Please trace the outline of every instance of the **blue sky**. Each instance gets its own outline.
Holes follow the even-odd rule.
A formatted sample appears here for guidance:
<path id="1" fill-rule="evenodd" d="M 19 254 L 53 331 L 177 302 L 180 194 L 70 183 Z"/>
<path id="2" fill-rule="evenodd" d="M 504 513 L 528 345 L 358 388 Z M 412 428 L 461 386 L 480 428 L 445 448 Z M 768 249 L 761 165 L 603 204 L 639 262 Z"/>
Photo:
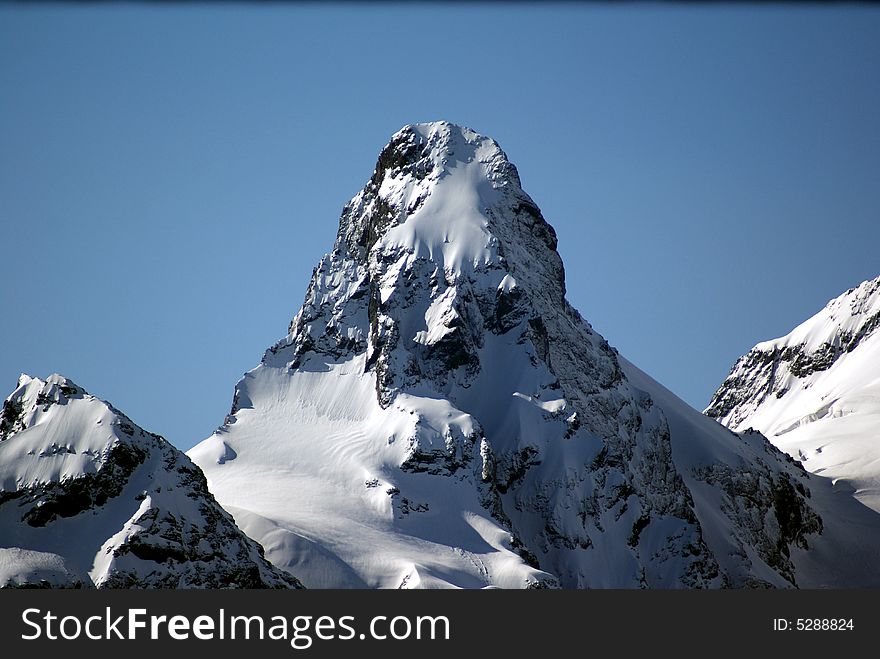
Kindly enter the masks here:
<path id="1" fill-rule="evenodd" d="M 42 376 L 59 371 L 128 413 L 135 421 L 186 449 L 212 432 L 228 410 L 234 384 L 281 335 L 301 303 L 313 265 L 332 246 L 341 207 L 369 178 L 378 152 L 395 130 L 410 122 L 449 119 L 496 138 L 519 169 L 524 185 L 558 232 L 571 303 L 622 353 L 693 405 L 702 409 L 736 357 L 758 341 L 784 334 L 842 291 L 880 273 L 880 10 L 871 6 L 505 5 L 192 5 L 136 6 L 0 6 L 0 389 L 11 392 L 20 371 Z"/>

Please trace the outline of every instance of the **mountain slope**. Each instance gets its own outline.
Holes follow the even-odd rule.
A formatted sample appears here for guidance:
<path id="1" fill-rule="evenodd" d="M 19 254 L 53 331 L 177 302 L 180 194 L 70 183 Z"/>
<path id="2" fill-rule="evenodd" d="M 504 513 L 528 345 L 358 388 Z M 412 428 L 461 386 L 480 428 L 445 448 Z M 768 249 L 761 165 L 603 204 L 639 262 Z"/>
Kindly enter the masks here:
<path id="1" fill-rule="evenodd" d="M 446 122 L 405 126 L 381 152 L 370 182 L 344 207 L 334 248 L 316 267 L 304 301 L 288 332 L 236 386 L 232 410 L 223 426 L 189 453 L 207 474 L 211 489 L 245 531 L 262 543 L 274 565 L 296 572 L 309 587 L 692 587 L 862 584 L 863 574 L 822 562 L 834 553 L 880 564 L 849 536 L 830 537 L 823 519 L 830 504 L 823 480 L 811 477 L 759 436 L 737 437 L 670 396 L 666 403 L 683 422 L 675 427 L 650 391 L 657 384 L 627 365 L 566 301 L 564 273 L 553 230 L 521 186 L 517 172 L 495 141 Z M 863 519 L 866 537 L 879 541 L 877 520 Z"/>
<path id="2" fill-rule="evenodd" d="M 781 551 L 779 557 L 790 561 L 797 586 L 808 588 L 859 588 L 880 586 L 877 570 L 880 563 L 878 515 L 832 485 L 828 479 L 811 475 L 789 457 L 778 450 L 761 434 L 753 431 L 734 433 L 691 407 L 621 357 L 623 368 L 632 384 L 648 393 L 664 413 L 669 423 L 675 461 L 694 497 L 699 517 L 704 526 L 722 525 L 715 533 L 707 532 L 713 552 L 745 554 L 756 570 L 761 564 L 753 559 L 753 552 L 760 556 L 773 555 L 766 544 L 797 536 L 818 521 L 821 533 L 801 536 L 806 542 L 789 543 L 790 557 Z M 786 483 L 807 493 L 807 507 L 791 507 L 793 500 Z M 783 461 L 787 467 L 773 475 Z M 758 511 L 764 519 L 756 524 Z M 725 526 L 733 537 L 725 537 Z M 730 518 L 736 519 L 737 524 L 729 525 Z"/>
<path id="3" fill-rule="evenodd" d="M 880 345 L 880 277 L 863 283 L 831 301 L 819 312 L 783 337 L 758 344 L 734 364 L 730 374 L 715 394 L 705 413 L 735 430 L 752 427 L 766 434 L 775 445 L 801 461 L 809 471 L 834 479 L 841 489 L 850 488 L 858 499 L 875 510 L 880 510 Z"/>
<path id="4" fill-rule="evenodd" d="M 91 586 L 118 588 L 164 587 L 296 587 L 299 582 L 265 562 L 260 547 L 244 535 L 213 498 L 199 469 L 183 454 L 160 437 L 143 431 L 118 410 L 89 394 L 66 378 L 55 374 L 44 381 L 23 375 L 16 390 L 5 400 L 0 418 L 0 585 Z"/>

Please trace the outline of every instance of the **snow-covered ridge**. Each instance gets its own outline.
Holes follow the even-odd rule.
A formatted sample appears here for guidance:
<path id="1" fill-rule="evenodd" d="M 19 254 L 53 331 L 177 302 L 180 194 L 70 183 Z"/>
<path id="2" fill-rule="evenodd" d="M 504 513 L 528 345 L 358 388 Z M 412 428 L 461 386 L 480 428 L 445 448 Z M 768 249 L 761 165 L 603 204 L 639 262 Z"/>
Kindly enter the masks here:
<path id="1" fill-rule="evenodd" d="M 876 430 L 880 425 L 880 323 L 880 278 L 866 281 L 829 302 L 824 308 L 784 337 L 760 343 L 735 363 L 729 375 L 714 396 L 706 412 L 734 430 L 752 427 L 764 433 L 779 447 L 798 459 L 811 471 L 833 478 L 840 487 L 851 487 L 858 499 L 880 511 L 880 445 L 876 441 Z"/>
<path id="2" fill-rule="evenodd" d="M 158 436 L 144 431 L 123 414 L 59 374 L 43 380 L 22 375 L 14 392 L 5 400 L 0 415 L 0 585 L 131 587 L 296 587 L 297 580 L 267 564 L 261 548 L 237 529 L 231 517 L 215 501 L 200 470 L 182 453 Z"/>
<path id="3" fill-rule="evenodd" d="M 880 325 L 880 278 L 865 281 L 829 302 L 823 309 L 785 336 L 758 344 L 734 364 L 728 377 L 716 393 L 705 412 L 731 427 L 741 427 L 743 420 L 755 412 L 757 407 L 771 395 L 780 398 L 790 390 L 808 382 L 811 375 L 827 371 L 840 360 L 854 351 L 875 334 Z"/>
<path id="4" fill-rule="evenodd" d="M 207 474 L 211 488 L 244 530 L 264 544 L 269 560 L 316 587 L 673 587 L 863 585 L 880 559 L 839 525 L 837 512 L 859 521 L 863 537 L 880 543 L 878 521 L 850 509 L 856 502 L 833 494 L 825 481 L 810 476 L 758 434 L 737 436 L 691 409 L 620 357 L 565 300 L 564 272 L 552 228 L 522 187 L 516 170 L 495 141 L 444 121 L 403 127 L 381 152 L 371 179 L 343 210 L 334 250 L 320 261 L 289 331 L 236 386 L 232 410 L 223 426 L 189 453 Z M 849 555 L 846 565 L 830 565 L 828 556 Z"/>
<path id="5" fill-rule="evenodd" d="M 828 302 L 824 308 L 784 337 L 757 344 L 755 350 L 770 351 L 776 348 L 798 345 L 803 347 L 803 351 L 808 354 L 814 354 L 828 349 L 823 346 L 838 346 L 842 352 L 851 352 L 865 339 L 872 335 L 880 326 L 880 277 L 865 281 Z"/>

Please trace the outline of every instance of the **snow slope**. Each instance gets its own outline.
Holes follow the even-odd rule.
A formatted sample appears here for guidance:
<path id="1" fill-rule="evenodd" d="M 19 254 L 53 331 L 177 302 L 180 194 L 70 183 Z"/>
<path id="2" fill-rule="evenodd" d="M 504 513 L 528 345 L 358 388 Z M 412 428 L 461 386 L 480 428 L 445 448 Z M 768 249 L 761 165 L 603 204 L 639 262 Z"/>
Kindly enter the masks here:
<path id="1" fill-rule="evenodd" d="M 784 337 L 759 344 L 737 361 L 728 377 L 716 393 L 706 412 L 734 430 L 752 427 L 766 434 L 775 445 L 800 461 L 810 471 L 834 479 L 839 489 L 851 491 L 855 497 L 875 510 L 880 511 L 880 330 L 880 282 L 879 278 L 867 281 L 829 302 L 825 308 Z"/>
<path id="2" fill-rule="evenodd" d="M 371 180 L 344 208 L 334 249 L 316 267 L 303 304 L 282 340 L 236 386 L 232 409 L 223 426 L 188 453 L 205 472 L 212 491 L 275 565 L 298 575 L 308 587 L 675 587 L 880 585 L 880 517 L 829 491 L 827 481 L 810 475 L 756 434 L 737 436 L 689 408 L 621 358 L 566 301 L 564 274 L 553 230 L 521 187 L 517 171 L 495 141 L 446 122 L 405 126 L 381 152 Z M 857 532 L 838 520 L 852 519 Z"/>
<path id="3" fill-rule="evenodd" d="M 207 490 L 205 479 L 195 464 L 160 437 L 143 431 L 112 406 L 90 395 L 69 380 L 56 374 L 44 381 L 23 375 L 16 390 L 5 400 L 0 421 L 0 585 L 20 585 L 124 587 L 298 587 L 296 580 L 267 563 L 259 546 L 243 534 Z"/>
<path id="4" fill-rule="evenodd" d="M 62 556 L 57 554 L 14 548 L 0 548 L 0 588 L 14 587 L 76 588 L 90 587 L 92 583 L 89 577 L 70 570 Z"/>
<path id="5" fill-rule="evenodd" d="M 760 482 L 760 467 L 785 460 L 790 468 L 787 473 L 797 475 L 792 481 L 809 489 L 809 506 L 821 519 L 822 533 L 810 536 L 807 546 L 791 545 L 791 558 L 798 586 L 810 588 L 848 588 L 877 587 L 880 583 L 877 571 L 880 560 L 880 531 L 877 514 L 856 501 L 826 478 L 810 475 L 789 457 L 783 457 L 762 434 L 750 431 L 734 433 L 693 408 L 621 357 L 623 368 L 632 384 L 648 393 L 665 414 L 671 431 L 674 459 L 694 497 L 699 517 L 705 527 L 719 523 L 722 527 L 717 533 L 707 533 L 714 553 L 745 553 L 756 569 L 760 563 L 753 554 L 767 538 L 752 525 L 754 509 L 743 508 L 734 512 L 741 499 L 770 499 L 777 523 L 803 526 L 803 520 L 798 521 L 787 514 L 778 514 L 783 509 L 781 492 Z M 733 527 L 733 538 L 724 538 L 725 516 L 733 513 L 741 522 Z M 729 465 L 733 470 L 725 470 L 722 465 Z"/>

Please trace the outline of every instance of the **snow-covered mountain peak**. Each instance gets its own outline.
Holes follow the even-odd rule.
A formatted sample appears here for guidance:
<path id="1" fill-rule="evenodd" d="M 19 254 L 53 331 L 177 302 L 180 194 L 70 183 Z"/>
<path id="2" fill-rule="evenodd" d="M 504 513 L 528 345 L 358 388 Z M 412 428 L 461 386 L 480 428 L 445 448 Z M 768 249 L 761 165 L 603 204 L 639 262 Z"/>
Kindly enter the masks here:
<path id="1" fill-rule="evenodd" d="M 403 344 L 417 363 L 437 356 L 442 379 L 450 369 L 467 379 L 479 368 L 477 353 L 485 327 L 507 328 L 529 319 L 541 353 L 546 342 L 545 320 L 572 312 L 565 301 L 564 268 L 556 250 L 557 236 L 529 196 L 522 190 L 516 169 L 494 140 L 447 122 L 409 125 L 398 131 L 381 151 L 373 174 L 363 189 L 343 208 L 334 250 L 322 259 L 315 271 L 302 308 L 290 324 L 288 337 L 268 351 L 263 361 L 273 364 L 284 358 L 292 367 L 310 350 L 339 355 L 366 350 L 368 363 L 382 375 L 377 390 L 383 405 L 391 398 L 385 381 L 408 372 L 417 378 L 412 366 L 389 364 L 390 345 L 397 345 L 401 332 L 413 338 Z M 382 310 L 402 304 L 414 307 L 401 324 L 384 315 Z M 612 357 L 604 342 L 593 337 L 599 350 Z"/>
<path id="2" fill-rule="evenodd" d="M 51 375 L 44 380 L 25 374 L 20 375 L 17 387 L 9 399 L 20 401 L 22 405 L 36 410 L 39 406 L 37 404 L 38 400 L 43 401 L 61 402 L 70 398 L 80 398 L 86 395 L 85 390 L 69 379 L 62 375 L 56 373 Z"/>
<path id="3" fill-rule="evenodd" d="M 90 395 L 70 379 L 55 373 L 44 380 L 21 374 L 17 387 L 4 402 L 0 417 L 0 443 L 17 434 L 14 445 L 3 446 L 5 456 L 18 455 L 19 459 L 0 461 L 0 487 L 7 490 L 71 478 L 99 469 L 108 454 L 108 447 L 134 425 L 126 416 L 108 404 Z M 99 432 L 85 433 L 71 433 L 70 423 L 78 424 L 84 416 Z M 26 459 L 25 455 L 40 455 L 40 460 Z M 40 425 L 42 430 L 32 430 Z M 57 418 L 63 423 L 54 423 Z"/>
<path id="4" fill-rule="evenodd" d="M 535 259 L 551 259 L 561 271 L 561 264 L 555 252 L 556 236 L 534 203 L 522 189 L 516 169 L 496 142 L 469 129 L 445 122 L 408 125 L 395 134 L 381 152 L 372 176 L 364 188 L 346 205 L 341 218 L 336 250 L 344 249 L 352 257 L 375 270 L 378 262 L 386 262 L 406 253 L 406 262 L 428 259 L 449 279 L 464 271 L 485 270 L 511 259 L 513 271 Z M 555 276 L 555 286 L 561 285 L 562 277 Z"/>
<path id="5" fill-rule="evenodd" d="M 218 497 L 245 531 L 261 541 L 273 563 L 302 577 L 307 586 L 695 587 L 823 583 L 798 557 L 821 535 L 826 498 L 817 484 L 757 434 L 741 439 L 688 407 L 621 358 L 565 299 L 564 273 L 555 233 L 521 186 L 516 171 L 496 142 L 450 123 L 405 126 L 382 150 L 371 179 L 343 210 L 334 249 L 316 266 L 302 305 L 281 341 L 237 384 L 231 413 L 218 431 L 190 451 Z"/>

